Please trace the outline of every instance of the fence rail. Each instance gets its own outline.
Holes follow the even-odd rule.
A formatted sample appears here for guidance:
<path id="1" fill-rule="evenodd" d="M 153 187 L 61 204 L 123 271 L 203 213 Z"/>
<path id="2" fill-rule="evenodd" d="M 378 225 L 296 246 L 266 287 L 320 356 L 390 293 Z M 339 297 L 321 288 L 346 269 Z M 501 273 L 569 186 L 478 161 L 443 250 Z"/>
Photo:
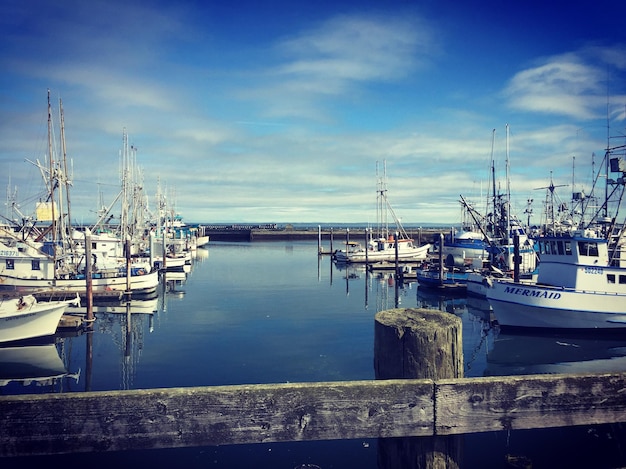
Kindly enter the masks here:
<path id="1" fill-rule="evenodd" d="M 80 452 L 131 450 L 294 441 L 452 435 L 491 431 L 626 422 L 626 372 L 577 375 L 538 375 L 430 380 L 426 379 L 404 379 L 340 382 L 269 384 L 11 396 L 0 396 L 0 457 Z"/>

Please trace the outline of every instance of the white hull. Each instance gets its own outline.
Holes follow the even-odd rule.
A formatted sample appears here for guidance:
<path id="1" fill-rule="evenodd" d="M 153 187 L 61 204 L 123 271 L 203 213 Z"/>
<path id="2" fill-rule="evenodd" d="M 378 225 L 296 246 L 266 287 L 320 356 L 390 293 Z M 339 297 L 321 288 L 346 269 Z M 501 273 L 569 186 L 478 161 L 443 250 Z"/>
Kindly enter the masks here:
<path id="1" fill-rule="evenodd" d="M 626 328 L 626 295 L 622 294 L 598 292 L 540 286 L 534 284 L 516 283 L 508 281 L 494 281 L 492 287 L 487 290 L 487 296 L 499 324 L 506 327 L 586 329 Z"/>
<path id="2" fill-rule="evenodd" d="M 379 250 L 370 250 L 366 252 L 364 249 L 352 252 L 338 251 L 335 255 L 336 262 L 361 263 L 394 262 L 396 258 L 396 252 L 395 247 Z M 421 246 L 404 246 L 400 243 L 401 248 L 398 249 L 397 257 L 399 261 L 417 261 L 426 259 L 428 253 L 432 245 L 428 244 Z"/>
<path id="3" fill-rule="evenodd" d="M 86 296 L 86 279 L 54 279 L 56 280 L 20 278 L 2 274 L 0 278 L 0 293 L 21 294 L 30 294 L 54 291 L 57 295 L 65 292 L 72 295 L 77 294 L 81 296 Z M 99 278 L 92 279 L 92 291 L 94 298 L 100 295 L 109 297 L 118 292 L 123 293 L 128 291 L 127 276 Z M 131 275 L 130 280 L 130 290 L 133 295 L 141 295 L 155 292 L 159 283 L 158 270 L 142 275 Z"/>
<path id="4" fill-rule="evenodd" d="M 0 305 L 0 342 L 2 343 L 48 336 L 53 335 L 56 331 L 60 320 L 68 305 L 78 300 L 42 302 L 38 302 L 31 296 L 27 296 L 23 298 L 13 298 L 8 300 L 4 300 Z"/>
<path id="5" fill-rule="evenodd" d="M 487 287 L 485 284 L 486 278 L 481 273 L 477 272 L 469 272 L 467 279 L 467 287 L 466 285 L 468 295 L 471 295 L 476 297 L 487 298 Z"/>
<path id="6" fill-rule="evenodd" d="M 488 258 L 488 253 L 484 247 L 470 246 L 464 246 L 444 245 L 442 252 L 445 259 L 448 256 L 452 256 L 456 259 L 470 260 L 477 259 L 484 259 Z"/>

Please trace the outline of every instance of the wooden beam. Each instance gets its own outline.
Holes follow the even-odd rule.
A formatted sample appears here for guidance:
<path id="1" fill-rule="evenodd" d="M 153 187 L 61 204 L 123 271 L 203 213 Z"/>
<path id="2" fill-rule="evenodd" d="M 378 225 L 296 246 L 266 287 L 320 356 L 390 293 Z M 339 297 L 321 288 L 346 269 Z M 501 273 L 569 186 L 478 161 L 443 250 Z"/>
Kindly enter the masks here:
<path id="1" fill-rule="evenodd" d="M 432 380 L 418 379 L 247 385 L 9 396 L 0 396 L 0 457 L 78 452 L 111 451 L 292 441 L 448 435 L 493 431 L 626 422 L 626 372 L 582 375 L 540 375 Z"/>
<path id="2" fill-rule="evenodd" d="M 564 374 L 556 375 L 526 375 L 502 377 L 470 378 L 459 380 L 440 380 L 435 384 L 436 434 L 443 435 L 473 433 L 490 431 L 527 429 L 626 422 L 626 372 L 587 375 Z"/>
<path id="3" fill-rule="evenodd" d="M 12 396 L 0 396 L 0 456 L 11 456 L 76 452 L 129 450 L 271 442 L 433 435 L 434 383 L 430 380 L 391 380 L 387 381 L 367 381 L 227 386 Z"/>

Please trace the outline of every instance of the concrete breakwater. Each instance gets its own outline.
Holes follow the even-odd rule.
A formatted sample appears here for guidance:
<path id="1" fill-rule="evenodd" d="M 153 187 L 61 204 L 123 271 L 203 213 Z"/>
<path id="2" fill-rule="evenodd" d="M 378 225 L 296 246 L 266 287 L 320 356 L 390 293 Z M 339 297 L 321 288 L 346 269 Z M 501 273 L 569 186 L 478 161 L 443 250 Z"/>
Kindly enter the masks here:
<path id="1" fill-rule="evenodd" d="M 245 241 L 283 241 L 316 240 L 321 236 L 322 242 L 326 244 L 331 240 L 335 243 L 343 243 L 347 240 L 360 242 L 365 240 L 365 228 L 352 228 L 348 229 L 339 227 L 327 228 L 321 228 L 313 227 L 304 229 L 287 227 L 260 227 L 218 226 L 213 227 L 209 226 L 205 228 L 205 233 L 210 237 L 210 241 L 222 241 L 226 242 Z M 433 237 L 450 229 L 428 228 L 413 228 L 405 231 L 419 244 L 433 241 Z"/>

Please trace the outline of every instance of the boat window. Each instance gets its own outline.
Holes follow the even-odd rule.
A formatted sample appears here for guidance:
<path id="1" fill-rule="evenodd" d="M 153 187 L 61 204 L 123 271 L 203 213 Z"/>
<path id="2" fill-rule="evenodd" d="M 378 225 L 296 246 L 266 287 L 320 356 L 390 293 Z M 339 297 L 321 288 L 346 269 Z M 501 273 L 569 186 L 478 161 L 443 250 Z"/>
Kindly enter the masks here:
<path id="1" fill-rule="evenodd" d="M 38 259 L 31 261 L 31 269 L 34 270 L 40 270 L 40 260 Z"/>
<path id="2" fill-rule="evenodd" d="M 589 256 L 598 257 L 598 246 L 596 242 L 587 242 L 579 241 L 578 246 L 579 254 Z"/>
<path id="3" fill-rule="evenodd" d="M 568 255 L 572 255 L 572 252 L 571 241 L 564 241 L 565 249 L 565 254 Z"/>
<path id="4" fill-rule="evenodd" d="M 564 248 L 563 241 L 559 241 L 557 242 L 558 250 L 559 255 L 564 255 Z"/>
<path id="5" fill-rule="evenodd" d="M 550 245 L 548 241 L 543 241 L 541 244 L 542 250 L 541 248 L 541 253 L 544 254 L 550 254 Z"/>
<path id="6" fill-rule="evenodd" d="M 622 284 L 626 284 L 626 275 L 619 275 L 619 283 Z"/>
<path id="7" fill-rule="evenodd" d="M 6 269 L 9 270 L 14 270 L 14 259 L 6 259 Z"/>
<path id="8" fill-rule="evenodd" d="M 551 254 L 555 255 L 558 253 L 557 246 L 558 242 L 556 240 L 552 240 L 550 241 L 551 245 Z"/>
<path id="9" fill-rule="evenodd" d="M 615 284 L 615 275 L 613 274 L 607 274 L 607 282 L 610 284 Z M 620 281 L 621 283 L 621 279 L 620 277 Z"/>

